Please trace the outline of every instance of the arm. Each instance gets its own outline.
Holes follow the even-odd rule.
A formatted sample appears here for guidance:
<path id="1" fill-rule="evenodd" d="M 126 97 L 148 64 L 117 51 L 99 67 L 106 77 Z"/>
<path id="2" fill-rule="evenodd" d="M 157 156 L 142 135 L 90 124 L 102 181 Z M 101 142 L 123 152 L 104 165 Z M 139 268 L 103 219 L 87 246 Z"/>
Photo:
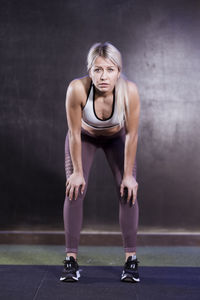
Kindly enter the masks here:
<path id="1" fill-rule="evenodd" d="M 140 103 L 138 91 L 136 86 L 133 82 L 128 82 L 128 91 L 129 103 L 128 101 L 129 108 L 128 106 L 129 114 L 126 107 L 126 124 L 125 122 L 126 132 L 125 144 L 124 155 L 124 171 L 123 178 L 120 191 L 122 197 L 123 195 L 124 186 L 128 188 L 128 201 L 130 201 L 133 195 L 133 203 L 135 202 L 136 198 L 138 185 L 135 179 L 132 174 L 132 172 L 136 156 L 138 137 L 138 129 L 140 109 Z"/>
<path id="2" fill-rule="evenodd" d="M 83 193 L 85 186 L 85 181 L 83 175 L 82 163 L 81 156 L 81 116 L 82 112 L 81 111 L 81 96 L 83 93 L 81 83 L 77 80 L 73 80 L 70 84 L 67 90 L 66 99 L 66 111 L 68 124 L 69 136 L 69 143 L 70 151 L 73 167 L 73 172 L 67 180 L 66 185 L 66 194 L 69 195 L 70 200 L 72 200 L 74 191 L 75 193 L 75 201 L 78 195 L 79 187 L 82 186 L 81 191 Z"/>

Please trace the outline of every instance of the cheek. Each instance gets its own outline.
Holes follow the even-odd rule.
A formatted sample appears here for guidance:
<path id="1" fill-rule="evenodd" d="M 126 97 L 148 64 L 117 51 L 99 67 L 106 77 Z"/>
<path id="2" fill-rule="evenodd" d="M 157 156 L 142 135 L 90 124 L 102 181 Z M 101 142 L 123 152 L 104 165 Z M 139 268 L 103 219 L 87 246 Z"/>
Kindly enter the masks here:
<path id="1" fill-rule="evenodd" d="M 91 77 L 94 83 L 96 80 L 99 80 L 97 79 L 101 76 L 99 74 L 95 73 L 91 73 Z"/>
<path id="2" fill-rule="evenodd" d="M 118 79 L 118 74 L 116 73 L 112 75 L 112 79 L 113 83 L 116 83 Z"/>

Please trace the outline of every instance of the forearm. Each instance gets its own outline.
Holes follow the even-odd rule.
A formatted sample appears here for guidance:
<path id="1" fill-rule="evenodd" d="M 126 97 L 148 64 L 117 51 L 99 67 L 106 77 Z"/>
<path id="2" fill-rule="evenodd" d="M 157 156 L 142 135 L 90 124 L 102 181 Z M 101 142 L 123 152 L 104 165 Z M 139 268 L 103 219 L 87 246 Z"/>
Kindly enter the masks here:
<path id="1" fill-rule="evenodd" d="M 70 151 L 73 167 L 73 172 L 75 173 L 79 173 L 83 174 L 82 164 L 81 149 L 81 138 L 79 134 L 70 134 L 69 132 L 69 141 Z"/>
<path id="2" fill-rule="evenodd" d="M 123 177 L 130 176 L 132 176 L 132 173 L 134 164 L 136 157 L 137 145 L 138 139 L 138 135 L 133 136 L 129 135 L 126 135 L 125 143 L 124 156 L 124 173 Z"/>

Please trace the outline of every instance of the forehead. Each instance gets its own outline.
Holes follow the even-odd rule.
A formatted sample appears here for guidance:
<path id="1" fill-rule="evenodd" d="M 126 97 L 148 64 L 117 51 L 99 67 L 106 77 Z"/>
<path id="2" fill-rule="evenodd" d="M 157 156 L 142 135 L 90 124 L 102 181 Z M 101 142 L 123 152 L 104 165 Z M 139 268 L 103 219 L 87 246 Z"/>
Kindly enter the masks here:
<path id="1" fill-rule="evenodd" d="M 99 56 L 95 59 L 95 60 L 93 64 L 94 68 L 96 66 L 108 67 L 110 66 L 114 67 L 117 67 L 117 65 L 113 63 L 110 59 Z"/>

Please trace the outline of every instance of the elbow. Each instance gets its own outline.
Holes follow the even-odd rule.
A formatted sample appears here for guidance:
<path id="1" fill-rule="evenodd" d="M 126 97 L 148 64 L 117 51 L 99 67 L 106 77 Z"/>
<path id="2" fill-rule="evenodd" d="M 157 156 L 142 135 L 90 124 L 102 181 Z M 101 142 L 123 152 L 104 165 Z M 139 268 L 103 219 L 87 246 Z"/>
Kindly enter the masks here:
<path id="1" fill-rule="evenodd" d="M 70 140 L 76 140 L 74 141 L 79 140 L 81 139 L 81 134 L 80 130 L 73 130 L 69 129 L 68 133 L 69 131 L 69 136 Z"/>
<path id="2" fill-rule="evenodd" d="M 137 143 L 138 139 L 138 133 L 127 133 L 126 137 L 130 142 Z"/>

